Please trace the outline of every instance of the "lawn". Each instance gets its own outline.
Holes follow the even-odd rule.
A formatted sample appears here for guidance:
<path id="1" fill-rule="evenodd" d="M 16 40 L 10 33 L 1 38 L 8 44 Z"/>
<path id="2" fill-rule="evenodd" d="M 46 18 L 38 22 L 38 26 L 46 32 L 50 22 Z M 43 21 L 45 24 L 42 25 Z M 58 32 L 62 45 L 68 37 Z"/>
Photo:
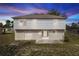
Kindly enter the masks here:
<path id="1" fill-rule="evenodd" d="M 65 42 L 62 44 L 35 44 L 35 43 L 31 41 L 32 42 L 26 41 L 17 41 L 17 44 L 19 42 L 18 46 L 13 46 L 15 45 L 11 46 L 12 45 L 2 46 L 0 48 L 0 55 L 13 55 L 24 56 L 28 55 L 26 56 L 79 56 L 79 34 L 74 34 L 70 32 L 66 32 L 65 34 L 67 38 L 68 40 L 69 38 L 69 42 Z M 0 36 L 1 37 L 6 38 L 2 40 L 4 42 L 1 44 L 5 44 L 3 45 L 8 44 L 9 44 L 14 41 L 13 36 L 14 38 L 14 34 L 7 34 Z"/>
<path id="2" fill-rule="evenodd" d="M 14 41 L 14 33 L 9 33 L 11 34 L 0 34 L 0 45 L 7 45 Z"/>

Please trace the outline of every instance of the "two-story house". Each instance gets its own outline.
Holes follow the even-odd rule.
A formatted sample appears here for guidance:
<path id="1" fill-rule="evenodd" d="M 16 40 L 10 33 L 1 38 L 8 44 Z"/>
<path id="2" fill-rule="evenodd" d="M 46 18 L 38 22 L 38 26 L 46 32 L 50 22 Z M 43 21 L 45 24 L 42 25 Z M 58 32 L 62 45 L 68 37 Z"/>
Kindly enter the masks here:
<path id="1" fill-rule="evenodd" d="M 61 16 L 51 15 L 24 15 L 26 16 L 21 16 L 13 17 L 14 21 L 15 36 L 15 40 L 35 40 L 37 44 L 38 43 L 62 43 L 64 39 L 64 32 L 66 27 L 65 23 L 65 19 L 67 18 Z"/>

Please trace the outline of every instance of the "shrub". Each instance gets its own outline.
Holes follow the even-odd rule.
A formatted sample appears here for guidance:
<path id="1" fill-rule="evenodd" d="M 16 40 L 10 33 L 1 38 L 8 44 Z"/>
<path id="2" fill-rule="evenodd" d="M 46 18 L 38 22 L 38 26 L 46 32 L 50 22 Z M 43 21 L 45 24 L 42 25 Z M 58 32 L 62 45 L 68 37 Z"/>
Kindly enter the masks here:
<path id="1" fill-rule="evenodd" d="M 69 39 L 66 35 L 64 38 L 64 42 L 69 42 Z"/>

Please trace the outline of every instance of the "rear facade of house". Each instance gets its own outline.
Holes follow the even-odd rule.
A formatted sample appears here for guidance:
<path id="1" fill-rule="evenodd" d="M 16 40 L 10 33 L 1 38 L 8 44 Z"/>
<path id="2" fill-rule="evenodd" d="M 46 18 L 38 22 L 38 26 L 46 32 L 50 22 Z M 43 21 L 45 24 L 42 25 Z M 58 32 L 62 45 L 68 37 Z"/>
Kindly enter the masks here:
<path id="1" fill-rule="evenodd" d="M 24 15 L 26 16 L 21 16 L 13 17 L 14 21 L 14 25 L 15 35 L 15 40 L 35 40 L 36 43 L 62 43 L 64 39 L 65 25 L 65 17 L 58 16 L 52 15 Z"/>

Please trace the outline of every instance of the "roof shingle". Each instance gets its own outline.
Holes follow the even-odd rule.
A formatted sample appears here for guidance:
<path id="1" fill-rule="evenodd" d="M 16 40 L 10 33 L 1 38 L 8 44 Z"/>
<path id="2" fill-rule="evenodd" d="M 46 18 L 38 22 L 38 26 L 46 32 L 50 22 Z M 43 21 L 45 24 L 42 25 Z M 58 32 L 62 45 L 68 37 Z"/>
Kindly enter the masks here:
<path id="1" fill-rule="evenodd" d="M 11 17 L 14 19 L 54 19 L 52 18 L 57 19 L 66 19 L 66 17 L 54 15 L 50 15 L 46 14 L 47 15 L 27 15 L 21 16 Z"/>

